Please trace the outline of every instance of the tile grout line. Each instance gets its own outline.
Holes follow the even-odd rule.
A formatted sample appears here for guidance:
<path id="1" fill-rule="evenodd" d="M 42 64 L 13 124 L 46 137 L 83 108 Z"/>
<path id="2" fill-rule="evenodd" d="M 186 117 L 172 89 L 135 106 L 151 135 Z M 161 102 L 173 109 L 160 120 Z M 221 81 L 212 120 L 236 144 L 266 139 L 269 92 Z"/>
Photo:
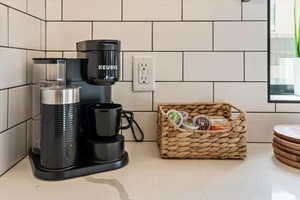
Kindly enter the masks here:
<path id="1" fill-rule="evenodd" d="M 212 99 L 214 103 L 215 101 L 215 82 L 212 82 L 213 85 L 212 90 L 212 96 L 213 94 L 212 98 L 213 97 Z"/>
<path id="2" fill-rule="evenodd" d="M 181 21 L 183 21 L 184 17 L 184 12 L 183 14 L 184 10 L 184 2 L 183 1 L 185 0 L 181 0 Z"/>
<path id="3" fill-rule="evenodd" d="M 214 50 L 216 51 L 208 50 L 184 50 L 186 51 L 178 50 L 156 50 L 154 49 L 153 51 L 151 50 L 122 50 L 122 52 L 133 52 L 133 53 L 137 52 L 158 52 L 156 53 L 162 52 L 166 52 L 170 53 L 174 52 L 177 53 L 184 52 L 189 53 L 187 52 L 202 53 L 216 52 L 225 53 L 241 53 L 245 52 L 262 53 L 266 53 L 269 51 L 259 50 L 223 50 Z M 53 50 L 46 50 L 49 52 L 58 52 L 63 50 L 59 49 L 61 50 L 55 49 L 56 50 L 51 49 Z M 76 52 L 76 50 L 74 50 L 69 49 L 63 51 L 70 52 Z M 42 50 L 34 49 L 26 49 L 26 50 L 40 51 Z M 10 48 L 23 49 L 24 49 L 26 48 L 13 47 Z M 1 46 L 0 44 L 0 47 L 8 47 L 6 46 Z"/>
<path id="4" fill-rule="evenodd" d="M 244 50 L 243 55 L 243 81 L 246 82 L 246 53 Z"/>
<path id="5" fill-rule="evenodd" d="M 44 33 L 44 40 L 45 38 L 44 45 L 45 55 L 44 55 L 46 58 L 46 35 L 47 37 L 46 32 L 47 28 L 46 30 L 47 20 L 47 0 L 45 0 L 45 9 L 44 7 L 45 11 L 44 16 L 45 20 Z"/>
<path id="6" fill-rule="evenodd" d="M 184 83 L 182 82 L 191 83 L 209 83 L 213 82 L 218 83 L 267 83 L 267 81 L 219 81 L 209 80 L 201 81 L 203 80 L 195 81 L 196 80 L 190 81 L 174 80 L 170 80 L 162 81 L 160 80 L 155 82 L 160 83 Z M 131 80 L 122 80 L 124 81 L 119 81 L 122 82 L 134 82 Z"/>
<path id="7" fill-rule="evenodd" d="M 38 51 L 45 51 L 40 49 L 36 49 L 24 48 L 20 47 L 6 46 L 0 45 L 0 48 L 5 48 L 14 49 L 23 50 Z"/>
<path id="8" fill-rule="evenodd" d="M 7 124 L 6 129 L 10 128 L 9 127 L 9 92 L 8 88 L 6 92 L 7 94 L 7 119 L 6 126 Z"/>
<path id="9" fill-rule="evenodd" d="M 25 144 L 26 148 L 26 155 L 28 155 L 28 130 L 27 132 L 28 128 L 28 121 L 29 121 L 28 119 L 25 123 L 25 128 L 26 130 L 25 131 L 26 135 L 25 133 L 26 137 L 26 141 L 25 139 L 26 146 Z"/>
<path id="10" fill-rule="evenodd" d="M 154 111 L 154 91 L 152 91 L 152 111 Z"/>
<path id="11" fill-rule="evenodd" d="M 121 0 L 121 22 L 125 21 L 124 20 L 124 10 L 123 12 L 124 8 L 124 2 L 123 1 L 125 0 Z"/>
<path id="12" fill-rule="evenodd" d="M 63 21 L 63 0 L 61 0 L 61 21 Z"/>
<path id="13" fill-rule="evenodd" d="M 8 8 L 19 12 L 31 17 L 42 21 L 47 21 L 38 17 L 28 13 L 25 11 L 23 11 L 19 9 L 12 7 L 4 3 L 0 2 L 0 5 L 2 5 Z"/>
<path id="14" fill-rule="evenodd" d="M 22 124 L 27 122 L 29 120 L 33 118 L 31 117 L 29 118 L 27 118 L 27 119 L 17 123 L 18 124 L 12 125 L 14 126 L 9 127 L 6 129 L 0 132 L 0 135 L 12 129 L 17 127 Z"/>
<path id="15" fill-rule="evenodd" d="M 151 22 L 151 50 L 153 53 L 154 49 L 154 22 Z"/>
<path id="16" fill-rule="evenodd" d="M 41 35 L 42 31 L 42 22 L 40 20 L 40 48 L 42 51 L 42 33 Z"/>
<path id="17" fill-rule="evenodd" d="M 215 22 L 212 22 L 212 50 L 214 53 L 215 49 Z"/>
<path id="18" fill-rule="evenodd" d="M 26 13 L 28 13 L 28 0 L 26 0 Z"/>
<path id="19" fill-rule="evenodd" d="M 15 86 L 5 88 L 1 88 L 0 91 L 12 89 L 22 87 L 34 85 L 32 83 L 28 84 L 26 82 L 26 84 Z"/>
<path id="20" fill-rule="evenodd" d="M 9 34 L 10 36 L 9 32 L 10 34 L 9 29 L 9 24 L 10 20 L 9 17 L 10 19 L 9 14 L 9 9 L 7 6 L 7 44 L 9 47 L 9 41 L 10 39 Z"/>
<path id="21" fill-rule="evenodd" d="M 251 22 L 255 23 L 264 22 L 268 22 L 268 20 L 260 20 L 257 19 L 253 20 L 45 20 L 48 22 L 93 22 L 107 22 L 107 23 L 111 22 L 116 23 L 120 22 L 133 23 L 139 22 L 150 23 L 148 22 L 163 23 L 167 22 L 169 23 L 188 22 L 202 23 L 213 22 L 226 22 L 230 23 L 243 22 Z M 42 20 L 41 18 L 40 20 Z M 45 21 L 44 19 L 43 21 Z"/>
<path id="22" fill-rule="evenodd" d="M 290 112 L 284 111 L 286 112 L 281 112 L 267 111 L 247 111 L 247 113 L 252 114 L 300 114 L 300 112 Z"/>
<path id="23" fill-rule="evenodd" d="M 247 144 L 272 144 L 272 142 L 247 142 Z M 147 139 L 142 142 L 147 143 L 154 143 L 155 141 L 155 144 L 158 140 L 157 139 L 155 140 L 151 139 Z M 136 141 L 131 139 L 126 139 L 125 142 L 130 143 L 136 143 Z"/>
<path id="24" fill-rule="evenodd" d="M 29 68 L 28 70 L 29 65 L 28 67 L 28 60 L 29 52 L 27 49 L 25 53 L 26 55 L 26 86 L 28 84 L 29 80 L 28 74 Z"/>
<path id="25" fill-rule="evenodd" d="M 124 52 L 120 52 L 122 53 L 122 62 L 121 60 L 122 64 L 122 82 L 124 79 Z"/>
<path id="26" fill-rule="evenodd" d="M 94 35 L 94 22 L 91 22 L 91 38 L 93 41 Z"/>
<path id="27" fill-rule="evenodd" d="M 139 113 L 137 112 L 151 113 L 157 113 L 157 111 L 155 110 L 135 110 L 132 112 L 136 113 L 135 112 Z"/>
<path id="28" fill-rule="evenodd" d="M 15 163 L 5 171 L 1 174 L 0 173 L 0 178 L 3 176 L 13 168 L 21 162 L 21 161 L 27 157 L 27 152 L 26 155 L 20 158 L 19 160 L 15 161 Z"/>
<path id="29" fill-rule="evenodd" d="M 185 80 L 184 76 L 184 72 L 185 66 L 184 67 L 185 58 L 185 54 L 183 50 L 182 55 L 182 64 L 181 62 L 182 68 L 182 79 L 183 83 Z"/>
<path id="30" fill-rule="evenodd" d="M 45 8 L 44 6 L 45 11 L 44 16 L 46 22 L 47 20 L 47 0 L 45 0 Z"/>
<path id="31" fill-rule="evenodd" d="M 48 22 L 45 22 L 45 55 L 47 58 L 47 35 L 48 37 L 47 32 Z"/>
<path id="32" fill-rule="evenodd" d="M 240 12 L 241 16 L 241 21 L 243 21 L 243 5 L 244 5 L 242 1 L 241 2 L 241 8 Z"/>

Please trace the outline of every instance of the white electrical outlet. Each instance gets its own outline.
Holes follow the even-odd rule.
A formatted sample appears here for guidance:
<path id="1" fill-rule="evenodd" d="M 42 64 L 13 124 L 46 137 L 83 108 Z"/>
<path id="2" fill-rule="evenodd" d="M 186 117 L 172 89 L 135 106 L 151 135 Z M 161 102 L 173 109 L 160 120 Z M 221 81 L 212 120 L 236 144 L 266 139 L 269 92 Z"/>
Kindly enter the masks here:
<path id="1" fill-rule="evenodd" d="M 151 56 L 133 56 L 133 90 L 136 91 L 154 91 L 155 89 L 155 71 L 154 58 Z"/>

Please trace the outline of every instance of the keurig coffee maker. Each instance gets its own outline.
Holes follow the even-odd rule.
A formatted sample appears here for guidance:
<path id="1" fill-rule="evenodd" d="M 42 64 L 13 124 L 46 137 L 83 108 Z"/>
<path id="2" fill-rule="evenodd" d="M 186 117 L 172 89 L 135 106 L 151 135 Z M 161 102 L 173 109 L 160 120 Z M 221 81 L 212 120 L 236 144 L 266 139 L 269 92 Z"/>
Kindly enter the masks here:
<path id="1" fill-rule="evenodd" d="M 34 113 L 33 120 L 32 147 L 30 154 L 30 158 L 34 175 L 39 178 L 47 180 L 59 180 L 112 170 L 120 168 L 124 166 L 128 163 L 128 155 L 124 148 L 124 136 L 119 133 L 121 129 L 131 128 L 136 141 L 143 141 L 143 134 L 141 129 L 135 121 L 132 113 L 122 109 L 122 105 L 112 102 L 111 95 L 111 88 L 114 83 L 119 80 L 120 70 L 120 41 L 114 40 L 91 40 L 77 43 L 78 59 L 54 58 L 34 58 L 33 78 L 34 82 L 33 89 L 33 109 Z M 137 139 L 133 127 L 134 123 L 141 133 L 141 138 Z M 121 124 L 122 118 L 127 120 L 128 124 L 123 128 Z"/>

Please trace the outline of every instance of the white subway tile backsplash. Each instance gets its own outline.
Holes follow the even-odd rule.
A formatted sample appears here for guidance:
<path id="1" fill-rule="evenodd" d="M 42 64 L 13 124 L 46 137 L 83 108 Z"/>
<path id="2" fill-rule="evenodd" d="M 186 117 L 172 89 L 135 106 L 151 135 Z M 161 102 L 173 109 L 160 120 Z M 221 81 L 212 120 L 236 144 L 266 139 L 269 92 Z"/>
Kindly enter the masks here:
<path id="1" fill-rule="evenodd" d="M 42 21 L 40 21 L 41 33 L 41 50 L 45 50 L 46 46 L 46 22 Z"/>
<path id="2" fill-rule="evenodd" d="M 46 57 L 49 58 L 61 58 L 64 56 L 62 54 L 64 53 L 60 52 L 46 52 Z"/>
<path id="3" fill-rule="evenodd" d="M 66 58 L 77 58 L 77 52 L 63 52 L 63 57 Z"/>
<path id="4" fill-rule="evenodd" d="M 287 112 L 300 112 L 300 106 L 293 104 L 277 104 L 276 111 L 285 113 L 275 113 L 275 104 L 267 103 L 267 84 L 252 81 L 267 81 L 267 21 L 261 21 L 267 19 L 267 0 L 252 0 L 246 3 L 236 0 L 99 0 L 0 0 L 0 2 L 12 7 L 8 8 L 0 4 L 0 46 L 6 46 L 30 49 L 25 50 L 0 47 L 0 65 L 5 73 L 0 73 L 0 89 L 9 88 L 5 90 L 0 90 L 0 133 L 0 164 L 0 175 L 26 154 L 26 140 L 28 150 L 31 145 L 31 134 L 33 126 L 32 120 L 27 121 L 27 132 L 25 122 L 9 130 L 5 130 L 33 116 L 37 117 L 40 111 L 39 96 L 33 99 L 30 92 L 39 92 L 32 86 L 22 86 L 45 78 L 46 70 L 45 65 L 40 65 L 37 69 L 37 77 L 32 77 L 32 57 L 45 57 L 45 52 L 32 50 L 45 50 L 47 45 L 47 57 L 61 57 L 72 58 L 76 57 L 75 44 L 79 41 L 93 39 L 116 39 L 121 40 L 123 53 L 123 76 L 125 81 L 132 81 L 132 56 L 153 56 L 156 61 L 156 72 L 157 90 L 153 92 L 132 92 L 132 82 L 118 82 L 112 88 L 112 95 L 114 102 L 123 104 L 124 109 L 136 111 L 134 116 L 145 132 L 145 140 L 156 140 L 156 121 L 157 113 L 152 111 L 158 103 L 181 102 L 226 101 L 240 107 L 245 111 L 266 113 L 248 113 L 247 117 L 249 124 L 249 142 L 270 142 L 272 137 L 272 126 L 279 123 L 299 123 L 300 113 L 296 114 Z M 126 129 L 125 134 L 127 140 L 133 140 L 131 132 Z M 27 14 L 49 20 L 56 20 L 56 22 L 44 22 Z M 26 53 L 27 55 L 27 72 L 26 69 Z M 246 82 L 231 82 L 245 80 Z M 37 119 L 34 124 L 39 124 Z M 17 11 L 21 10 L 29 14 Z M 58 22 L 62 19 L 67 21 Z"/>
<path id="5" fill-rule="evenodd" d="M 32 107 L 32 117 L 37 117 L 40 113 L 40 99 L 41 101 L 40 94 L 40 87 L 37 85 L 33 85 L 32 88 L 32 101 L 31 99 Z"/>
<path id="6" fill-rule="evenodd" d="M 30 80 L 34 83 L 37 83 L 43 81 L 47 80 L 46 79 L 46 73 L 47 69 L 46 66 L 48 65 L 42 64 L 34 64 L 34 65 L 33 69 L 31 69 L 33 73 L 31 76 L 32 79 Z"/>
<path id="7" fill-rule="evenodd" d="M 61 0 L 46 0 L 46 19 L 49 20 L 61 20 L 61 12 L 62 14 L 61 5 Z"/>
<path id="8" fill-rule="evenodd" d="M 184 80 L 189 81 L 243 81 L 243 52 L 185 52 L 184 55 Z"/>
<path id="9" fill-rule="evenodd" d="M 247 117 L 248 129 L 248 141 L 251 142 L 272 142 L 273 134 L 273 128 L 275 125 L 282 124 L 299 124 L 300 118 L 300 114 L 286 113 L 248 113 L 246 117 Z"/>
<path id="10" fill-rule="evenodd" d="M 132 80 L 132 72 L 133 56 L 152 56 L 155 61 L 156 79 L 156 81 L 178 81 L 182 80 L 182 53 L 178 52 L 125 52 L 124 55 L 124 80 Z"/>
<path id="11" fill-rule="evenodd" d="M 29 133 L 29 137 L 31 137 L 32 141 L 31 139 L 30 145 L 34 146 L 35 147 L 41 146 L 40 145 L 40 140 L 39 140 L 41 132 L 41 117 L 39 116 L 37 116 L 32 118 L 32 124 L 30 128 L 32 128 L 32 129 L 31 133 Z"/>
<path id="12" fill-rule="evenodd" d="M 124 20 L 135 20 L 139 21 L 148 20 L 180 20 L 181 18 L 181 0 L 150 0 L 152 1 L 146 0 L 127 0 L 123 2 L 124 4 Z"/>
<path id="13" fill-rule="evenodd" d="M 267 52 L 245 52 L 245 80 L 248 81 L 267 81 L 268 64 L 267 61 Z"/>
<path id="14" fill-rule="evenodd" d="M 243 3 L 243 20 L 267 20 L 268 12 L 268 0 L 251 0 L 251 1 Z"/>
<path id="15" fill-rule="evenodd" d="M 153 141 L 157 140 L 157 113 L 155 112 L 134 112 L 134 116 L 137 122 L 143 130 L 145 138 L 145 141 Z M 134 138 L 130 129 L 128 129 L 123 131 L 126 140 L 134 141 Z M 136 135 L 139 140 L 140 137 L 140 133 L 138 129 L 134 125 L 134 130 Z M 124 121 L 124 125 L 127 123 L 125 119 Z"/>
<path id="16" fill-rule="evenodd" d="M 45 19 L 45 13 L 46 7 L 45 7 L 46 5 L 45 4 L 46 0 L 27 0 L 28 12 L 28 13 L 41 19 Z"/>
<path id="17" fill-rule="evenodd" d="M 44 58 L 45 56 L 45 52 L 41 51 L 27 51 L 27 83 L 31 83 L 36 82 L 40 80 L 45 80 L 46 72 L 46 70 L 45 65 L 37 65 L 36 63 L 35 68 L 37 69 L 34 69 L 39 71 L 37 72 L 36 70 L 34 74 L 36 77 L 33 77 L 33 69 L 34 71 L 33 60 L 31 59 L 36 58 Z"/>
<path id="18" fill-rule="evenodd" d="M 121 40 L 122 44 L 121 43 L 122 50 L 151 50 L 151 23 L 145 22 L 95 22 L 94 24 L 93 33 L 94 39 L 114 39 Z"/>
<path id="19" fill-rule="evenodd" d="M 37 19 L 25 14 L 15 10 L 11 9 L 9 9 L 9 45 L 13 47 L 27 48 L 32 49 L 40 49 L 41 47 L 41 35 L 40 20 Z M 26 24 L 26 26 L 24 29 L 24 24 Z"/>
<path id="20" fill-rule="evenodd" d="M 117 82 L 112 88 L 112 94 L 113 102 L 116 103 L 122 104 L 124 109 L 126 110 L 137 111 L 141 110 L 144 111 L 151 111 L 152 109 L 152 93 L 150 92 L 133 92 L 132 87 L 132 82 Z"/>
<path id="21" fill-rule="evenodd" d="M 167 51 L 176 50 L 195 50 L 193 51 L 202 50 L 212 50 L 212 23 L 208 22 L 155 22 L 153 29 L 153 46 L 154 50 L 163 50 Z"/>
<path id="22" fill-rule="evenodd" d="M 300 104 L 296 103 L 279 103 L 277 104 L 276 105 L 276 111 L 279 112 L 300 112 Z"/>
<path id="23" fill-rule="evenodd" d="M 27 127 L 27 144 L 26 146 L 27 152 L 30 152 L 30 150 L 32 146 L 32 140 L 33 124 L 33 120 L 28 120 L 26 125 Z"/>
<path id="24" fill-rule="evenodd" d="M 0 64 L 1 68 L 6 72 L 4 73 L 0 73 L 0 89 L 3 88 L 13 87 L 15 86 L 22 85 L 26 84 L 26 52 L 27 51 L 23 50 L 8 48 L 0 48 Z"/>
<path id="25" fill-rule="evenodd" d="M 25 87 L 20 87 L 9 89 L 9 108 L 8 123 L 9 127 L 11 127 L 30 118 L 32 113 L 32 104 L 31 100 L 32 92 L 31 86 L 23 86 Z"/>
<path id="26" fill-rule="evenodd" d="M 63 19 L 66 20 L 121 20 L 121 1 L 119 0 L 84 0 L 86 1 L 63 0 Z"/>
<path id="27" fill-rule="evenodd" d="M 47 25 L 47 50 L 75 50 L 76 48 L 76 42 L 82 41 L 83 40 L 87 40 L 91 39 L 91 23 L 87 22 L 48 22 Z"/>
<path id="28" fill-rule="evenodd" d="M 154 107 L 155 111 L 157 109 L 157 105 L 163 103 L 184 103 L 205 102 L 209 102 L 213 100 L 213 83 L 203 82 L 159 82 L 156 86 L 156 90 L 154 93 Z"/>
<path id="29" fill-rule="evenodd" d="M 7 94 L 7 90 L 4 90 L 0 91 L 0 132 L 5 131 L 3 130 L 7 129 L 7 119 L 8 121 L 7 116 L 8 112 L 7 107 L 8 103 L 7 98 L 8 97 Z"/>
<path id="30" fill-rule="evenodd" d="M 215 36 L 214 44 L 215 50 L 226 51 L 226 50 L 235 51 L 242 51 L 246 50 L 250 51 L 267 51 L 267 22 L 215 22 L 214 29 L 214 38 Z"/>
<path id="31" fill-rule="evenodd" d="M 5 132 L 0 134 L 0 175 L 4 173 L 5 171 L 11 167 L 18 161 L 23 158 L 26 154 L 26 122 L 8 130 Z"/>
<path id="32" fill-rule="evenodd" d="M 0 0 L 0 3 L 2 3 L 14 8 L 22 11 L 26 12 L 26 4 L 27 0 Z"/>
<path id="33" fill-rule="evenodd" d="M 186 20 L 240 20 L 241 18 L 241 1 L 235 0 L 225 0 L 227 1 L 221 0 L 184 0 L 183 3 L 183 19 Z"/>
<path id="34" fill-rule="evenodd" d="M 29 119 L 32 115 L 31 106 L 31 86 L 23 86 L 32 82 L 32 66 L 31 57 L 41 57 L 46 53 L 37 51 L 32 51 L 33 49 L 37 50 L 44 49 L 45 39 L 45 23 L 37 18 L 45 18 L 45 0 L 0 0 L 0 2 L 10 6 L 8 7 L 0 5 L 0 46 L 9 46 L 8 48 L 0 47 L 0 65 L 3 71 L 0 74 L 0 175 L 14 165 L 15 163 L 26 155 L 27 133 L 25 120 Z"/>
<path id="35" fill-rule="evenodd" d="M 215 101 L 218 101 L 231 103 L 239 107 L 243 110 L 249 112 L 275 112 L 275 104 L 268 103 L 267 96 L 267 83 L 245 83 L 241 82 L 237 83 L 229 83 L 223 82 L 225 83 L 215 83 L 215 92 L 214 90 L 215 97 Z"/>
<path id="36" fill-rule="evenodd" d="M 9 45 L 8 44 L 8 8 L 2 5 L 0 5 L 0 31 L 1 29 L 0 34 L 0 45 L 5 46 Z"/>

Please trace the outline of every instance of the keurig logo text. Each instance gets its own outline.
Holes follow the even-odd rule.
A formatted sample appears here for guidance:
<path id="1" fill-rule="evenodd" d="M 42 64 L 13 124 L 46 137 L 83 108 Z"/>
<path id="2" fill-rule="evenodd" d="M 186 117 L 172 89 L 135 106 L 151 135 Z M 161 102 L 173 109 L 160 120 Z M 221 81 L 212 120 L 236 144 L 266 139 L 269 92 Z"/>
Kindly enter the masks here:
<path id="1" fill-rule="evenodd" d="M 99 65 L 98 68 L 98 70 L 117 70 L 117 65 Z"/>

